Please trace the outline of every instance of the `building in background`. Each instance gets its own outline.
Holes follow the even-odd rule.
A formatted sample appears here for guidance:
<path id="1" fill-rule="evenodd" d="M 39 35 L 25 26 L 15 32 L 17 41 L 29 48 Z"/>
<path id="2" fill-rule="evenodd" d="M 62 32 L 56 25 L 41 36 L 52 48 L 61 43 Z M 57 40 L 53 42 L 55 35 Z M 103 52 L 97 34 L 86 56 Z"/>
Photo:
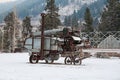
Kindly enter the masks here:
<path id="1" fill-rule="evenodd" d="M 120 49 L 120 41 L 119 41 L 112 35 L 110 35 L 102 41 L 101 40 L 100 44 L 98 44 L 97 48 L 98 46 L 98 48 L 107 49 Z"/>

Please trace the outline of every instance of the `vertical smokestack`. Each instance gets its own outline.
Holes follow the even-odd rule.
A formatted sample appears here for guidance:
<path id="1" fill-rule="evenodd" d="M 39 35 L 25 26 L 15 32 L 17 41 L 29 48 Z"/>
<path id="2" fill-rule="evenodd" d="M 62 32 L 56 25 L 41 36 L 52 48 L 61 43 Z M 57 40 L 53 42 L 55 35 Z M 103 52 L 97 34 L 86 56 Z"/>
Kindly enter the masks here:
<path id="1" fill-rule="evenodd" d="M 41 14 L 41 17 L 42 17 L 42 26 L 41 26 L 41 50 L 40 50 L 40 54 L 39 54 L 42 60 L 44 57 L 43 57 L 44 56 L 44 27 L 45 27 L 45 21 L 44 21 L 45 20 L 44 18 L 45 18 L 45 14 L 44 13 Z M 40 54 L 41 54 L 41 55 Z"/>

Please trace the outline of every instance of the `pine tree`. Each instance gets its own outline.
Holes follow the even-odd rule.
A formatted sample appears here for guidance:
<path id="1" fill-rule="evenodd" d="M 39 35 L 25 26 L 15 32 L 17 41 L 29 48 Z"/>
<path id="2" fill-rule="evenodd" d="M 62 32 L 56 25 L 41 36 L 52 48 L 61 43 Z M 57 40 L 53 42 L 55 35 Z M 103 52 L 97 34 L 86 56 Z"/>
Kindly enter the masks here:
<path id="1" fill-rule="evenodd" d="M 4 28 L 4 36 L 3 40 L 4 46 L 3 44 L 3 49 L 8 52 L 9 48 L 10 48 L 10 44 L 9 35 L 10 34 L 9 31 L 8 27 L 6 25 Z"/>
<path id="2" fill-rule="evenodd" d="M 65 26 L 71 26 L 71 16 L 65 16 L 64 23 Z"/>
<path id="3" fill-rule="evenodd" d="M 77 29 L 78 25 L 78 20 L 75 10 L 72 16 L 72 23 L 71 21 L 72 27 Z"/>
<path id="4" fill-rule="evenodd" d="M 23 33 L 23 38 L 25 38 L 31 34 L 32 32 L 31 20 L 30 17 L 28 17 L 28 16 L 24 18 L 23 21 L 23 25 L 22 23 L 23 28 L 22 35 Z"/>
<path id="5" fill-rule="evenodd" d="M 14 45 L 14 41 L 13 41 L 15 36 L 13 35 L 14 33 L 15 22 L 16 24 L 15 20 L 16 21 L 15 17 L 15 13 L 13 12 L 12 12 L 10 13 L 6 16 L 4 20 L 6 24 L 6 26 L 4 28 L 5 32 L 4 33 L 4 49 L 9 50 L 11 51 L 9 52 L 13 52 L 13 51 L 14 47 L 13 49 Z"/>
<path id="6" fill-rule="evenodd" d="M 85 29 L 85 31 L 88 32 L 92 32 L 94 30 L 92 24 L 93 26 L 93 19 L 90 12 L 89 8 L 87 7 L 84 15 L 85 25 L 84 23 Z"/>
<path id="7" fill-rule="evenodd" d="M 72 15 L 68 16 L 65 17 L 64 21 L 64 25 L 67 26 L 71 26 L 71 27 L 76 29 L 78 26 L 78 20 L 76 12 L 74 10 L 74 13 Z"/>
<path id="8" fill-rule="evenodd" d="M 59 27 L 57 26 L 61 24 L 59 17 L 58 10 L 59 12 L 59 8 L 57 6 L 56 8 L 55 1 L 56 0 L 47 0 L 47 4 L 45 8 L 46 13 L 45 22 L 45 29 L 51 29 Z"/>
<path id="9" fill-rule="evenodd" d="M 118 0 L 108 0 L 108 4 L 107 4 L 105 9 L 104 10 L 104 11 L 101 16 L 101 22 L 99 26 L 99 29 L 102 31 L 116 31 L 120 30 L 120 1 Z"/>
<path id="10" fill-rule="evenodd" d="M 3 34 L 2 36 L 3 33 L 0 29 L 0 51 L 2 48 L 2 44 Z"/>
<path id="11" fill-rule="evenodd" d="M 67 26 L 68 26 L 68 16 L 65 16 L 64 21 L 64 25 Z"/>

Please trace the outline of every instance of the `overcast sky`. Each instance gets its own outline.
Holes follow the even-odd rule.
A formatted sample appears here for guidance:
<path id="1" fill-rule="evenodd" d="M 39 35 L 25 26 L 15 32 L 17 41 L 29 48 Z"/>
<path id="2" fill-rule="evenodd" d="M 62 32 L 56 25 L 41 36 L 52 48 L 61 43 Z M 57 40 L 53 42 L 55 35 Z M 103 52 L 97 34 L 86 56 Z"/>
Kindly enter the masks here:
<path id="1" fill-rule="evenodd" d="M 12 1 L 16 1 L 14 0 L 0 0 L 0 3 L 8 2 Z"/>

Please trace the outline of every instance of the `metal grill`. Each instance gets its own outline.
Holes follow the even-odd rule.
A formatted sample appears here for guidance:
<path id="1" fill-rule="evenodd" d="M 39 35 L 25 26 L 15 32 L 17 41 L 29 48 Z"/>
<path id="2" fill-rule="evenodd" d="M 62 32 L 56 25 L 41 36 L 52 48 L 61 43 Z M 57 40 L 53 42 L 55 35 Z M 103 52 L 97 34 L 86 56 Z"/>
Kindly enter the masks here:
<path id="1" fill-rule="evenodd" d="M 82 37 L 86 37 L 89 38 L 90 42 L 91 40 L 91 46 L 93 47 L 97 47 L 99 43 L 105 39 L 109 36 L 112 35 L 115 39 L 116 37 L 116 41 L 117 39 L 120 43 L 120 31 L 108 31 L 106 32 L 96 31 L 94 32 L 81 32 L 80 36 Z"/>

